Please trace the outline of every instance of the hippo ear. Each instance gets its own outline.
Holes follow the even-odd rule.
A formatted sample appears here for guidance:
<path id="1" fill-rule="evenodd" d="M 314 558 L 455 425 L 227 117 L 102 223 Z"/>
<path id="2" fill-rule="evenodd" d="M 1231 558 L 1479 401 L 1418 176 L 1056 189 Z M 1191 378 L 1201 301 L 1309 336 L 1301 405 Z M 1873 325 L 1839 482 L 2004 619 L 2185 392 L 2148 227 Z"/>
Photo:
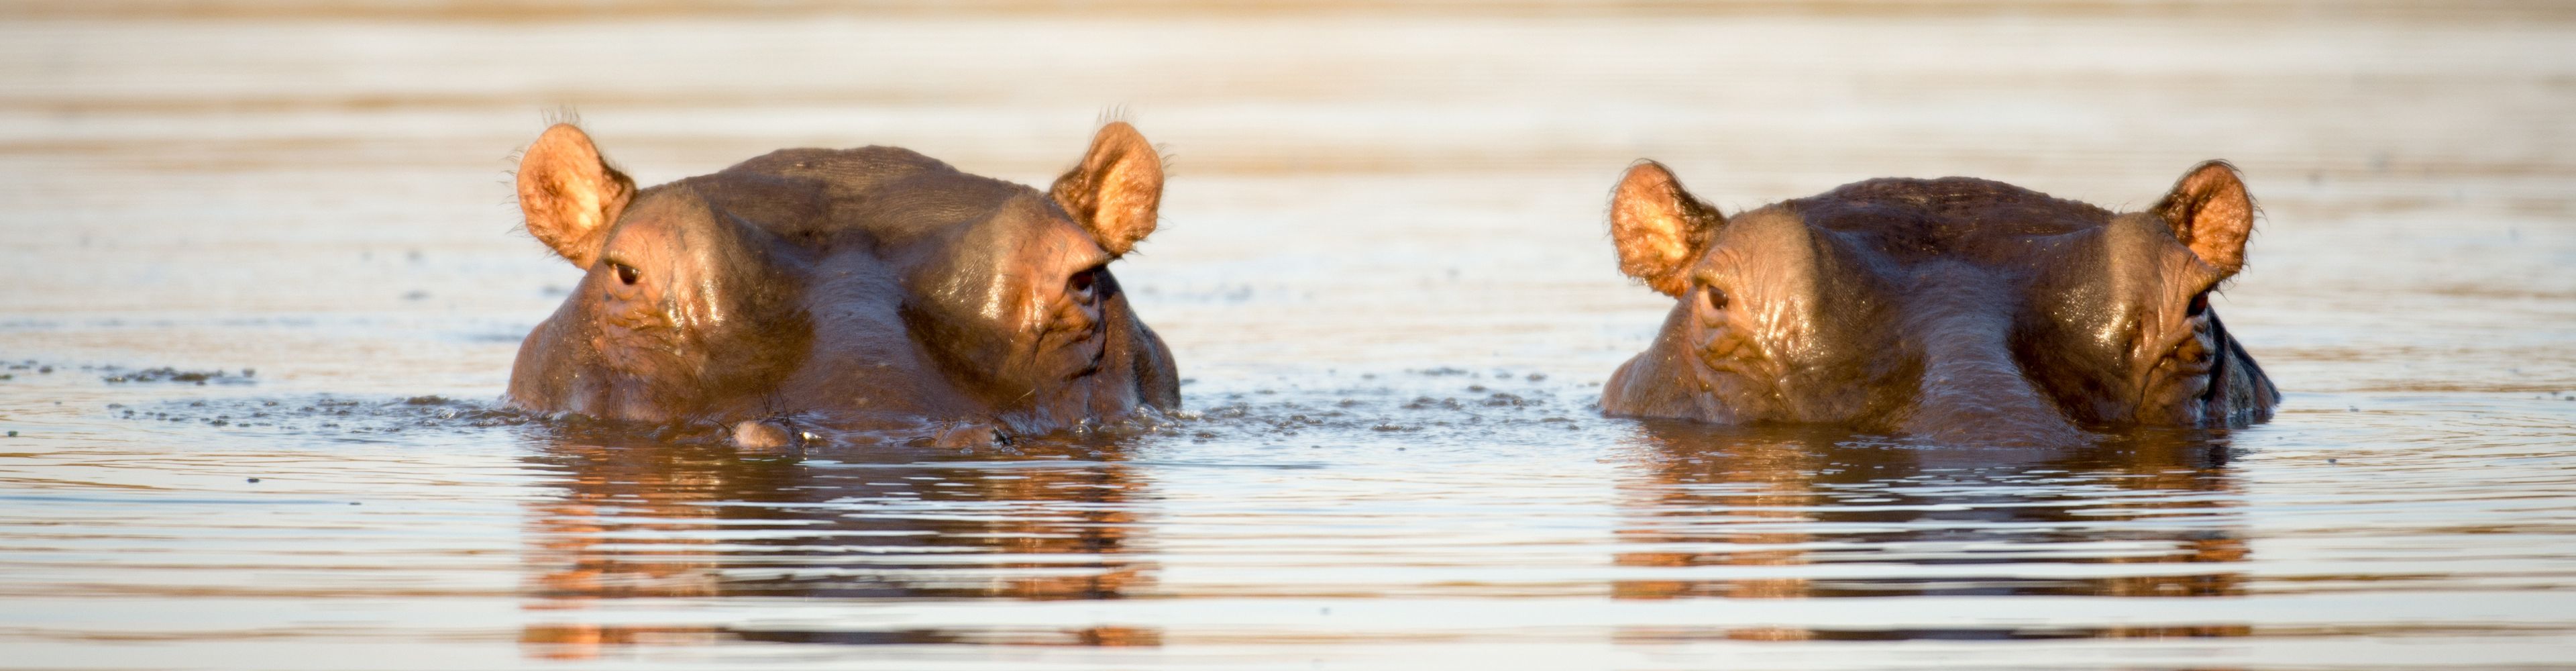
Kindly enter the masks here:
<path id="1" fill-rule="evenodd" d="M 635 192 L 633 180 L 606 164 L 588 136 L 572 124 L 556 124 L 545 131 L 524 153 L 516 178 L 516 188 L 529 232 L 578 267 L 589 268 L 600 253 L 606 231 L 624 209 Z"/>
<path id="2" fill-rule="evenodd" d="M 1663 164 L 1643 159 L 1628 170 L 1615 191 L 1610 208 L 1611 232 L 1622 272 L 1665 294 L 1678 297 L 1688 290 L 1687 271 L 1724 219 L 1717 209 L 1689 193 Z"/>
<path id="3" fill-rule="evenodd" d="M 2254 223 L 2255 208 L 2237 170 L 2228 162 L 2212 160 L 2199 165 L 2179 180 L 2170 192 L 2150 210 L 2165 219 L 2177 238 L 2201 259 L 2221 271 L 2222 276 L 2232 275 L 2242 268 L 2244 249 Z"/>
<path id="4" fill-rule="evenodd" d="M 1139 132 L 1126 122 L 1113 122 L 1099 130 L 1081 163 L 1058 178 L 1049 189 L 1054 200 L 1093 236 L 1094 240 L 1113 257 L 1124 255 L 1155 229 L 1163 178 L 1160 156 Z"/>

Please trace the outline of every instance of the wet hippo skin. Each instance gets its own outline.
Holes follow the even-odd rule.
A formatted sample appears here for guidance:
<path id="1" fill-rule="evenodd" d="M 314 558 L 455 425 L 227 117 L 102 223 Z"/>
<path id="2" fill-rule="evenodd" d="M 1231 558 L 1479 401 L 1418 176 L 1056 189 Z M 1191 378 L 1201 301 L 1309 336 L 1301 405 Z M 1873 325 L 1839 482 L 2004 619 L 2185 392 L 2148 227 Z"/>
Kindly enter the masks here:
<path id="1" fill-rule="evenodd" d="M 1998 182 L 1969 178 L 1870 180 L 1728 216 L 1689 193 L 1665 166 L 1647 160 L 1631 167 L 1612 196 L 1610 225 L 1622 272 L 1677 300 L 1651 346 L 1621 366 L 1605 385 L 1600 407 L 1609 415 L 1682 418 L 1719 423 L 1828 423 L 1952 444 L 2067 445 L 2091 442 L 2094 432 L 2137 426 L 2236 426 L 2268 418 L 2280 394 L 2210 308 L 2207 297 L 2241 269 L 2256 210 L 2235 168 L 2215 160 L 2192 169 L 2146 212 L 2117 213 Z"/>
<path id="2" fill-rule="evenodd" d="M 528 231 L 585 274 L 569 298 L 521 344 L 506 401 L 521 408 L 651 422 L 710 422 L 727 427 L 739 443 L 767 448 L 827 431 L 935 430 L 998 437 L 1055 430 L 1148 407 L 1178 407 L 1175 363 L 1158 337 L 1137 319 L 1109 266 L 1154 230 L 1162 184 L 1161 157 L 1133 127 L 1119 121 L 1100 129 L 1086 154 L 1047 191 L 965 173 L 921 154 L 894 147 L 778 150 L 717 172 L 642 189 L 606 163 L 586 133 L 568 123 L 550 128 L 525 152 L 516 181 Z"/>

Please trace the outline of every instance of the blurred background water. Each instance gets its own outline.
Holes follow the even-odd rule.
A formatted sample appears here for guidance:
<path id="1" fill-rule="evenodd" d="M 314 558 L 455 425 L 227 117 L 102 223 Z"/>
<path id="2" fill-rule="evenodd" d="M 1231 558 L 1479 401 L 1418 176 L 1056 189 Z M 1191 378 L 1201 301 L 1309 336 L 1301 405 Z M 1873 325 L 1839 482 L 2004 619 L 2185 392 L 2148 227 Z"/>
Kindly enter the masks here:
<path id="1" fill-rule="evenodd" d="M 0 7 L 0 358 L 0 583 L 0 668 L 882 667 L 887 668 L 2542 668 L 2576 662 L 2576 244 L 2576 4 L 2309 2 L 966 3 L 24 0 Z M 517 342 L 579 276 L 523 234 L 507 180 L 513 153 L 566 108 L 642 183 L 702 174 L 781 146 L 903 145 L 981 174 L 1040 184 L 1072 162 L 1104 113 L 1132 120 L 1172 156 L 1162 229 L 1116 271 L 1181 360 L 1192 421 L 1130 440 L 754 460 L 699 446 L 476 420 L 504 385 Z M 1645 345 L 1669 302 L 1616 273 L 1602 217 L 1611 181 L 1637 157 L 1656 157 L 1730 211 L 1878 176 L 1978 175 L 2116 208 L 2144 206 L 2197 160 L 2236 160 L 2266 212 L 2245 272 L 2217 305 L 2290 398 L 2273 423 L 2220 435 L 2146 435 L 2092 450 L 2002 452 L 1901 447 L 1824 430 L 1743 430 L 1601 418 L 1590 403 L 1610 369 Z"/>

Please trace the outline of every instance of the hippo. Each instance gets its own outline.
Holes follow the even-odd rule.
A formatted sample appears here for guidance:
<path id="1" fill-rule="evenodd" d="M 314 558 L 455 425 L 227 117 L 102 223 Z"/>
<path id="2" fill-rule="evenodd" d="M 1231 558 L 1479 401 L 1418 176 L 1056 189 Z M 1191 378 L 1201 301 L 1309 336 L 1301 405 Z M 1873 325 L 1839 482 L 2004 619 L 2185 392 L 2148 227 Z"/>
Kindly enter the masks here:
<path id="1" fill-rule="evenodd" d="M 606 162 L 587 134 L 571 123 L 551 126 L 524 152 L 515 182 L 528 233 L 585 274 L 558 309 L 523 339 L 504 403 L 526 410 L 641 422 L 728 426 L 735 442 L 758 447 L 790 446 L 819 436 L 918 431 L 920 437 L 1002 440 L 1124 418 L 1141 408 L 1178 409 L 1176 365 L 1163 341 L 1137 317 L 1110 268 L 1155 229 L 1163 177 L 1160 155 L 1130 123 L 1112 122 L 1099 129 L 1086 154 L 1045 191 L 963 172 L 920 153 L 893 147 L 777 150 L 716 172 L 643 188 Z"/>
<path id="2" fill-rule="evenodd" d="M 2267 419 L 2281 394 L 2209 306 L 2209 295 L 2240 270 L 2257 210 L 2236 168 L 2221 160 L 2200 164 L 2146 211 L 2121 213 L 1982 178 L 1873 179 L 1727 216 L 1694 195 L 1662 164 L 1641 160 L 1626 172 L 1611 198 L 1610 229 L 1622 273 L 1677 301 L 1650 346 L 1620 366 L 1604 385 L 1599 407 L 1606 415 L 1687 419 L 1720 424 L 1830 424 L 1944 444 L 1995 446 L 2092 445 L 2102 432 L 2132 427 L 2235 427 Z"/>

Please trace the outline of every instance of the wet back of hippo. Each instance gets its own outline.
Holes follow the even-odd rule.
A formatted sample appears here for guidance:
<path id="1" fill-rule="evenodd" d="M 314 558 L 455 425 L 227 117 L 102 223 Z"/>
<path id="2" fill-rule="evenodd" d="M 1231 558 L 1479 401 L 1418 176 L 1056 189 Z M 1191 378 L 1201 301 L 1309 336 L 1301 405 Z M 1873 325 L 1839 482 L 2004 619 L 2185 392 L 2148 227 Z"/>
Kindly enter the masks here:
<path id="1" fill-rule="evenodd" d="M 1083 160 L 1046 191 L 965 173 L 918 153 L 891 147 L 780 150 L 717 172 L 641 189 L 605 162 L 584 132 L 568 124 L 551 127 L 526 153 L 517 179 L 529 232 L 586 273 L 563 305 L 523 341 L 507 400 L 523 408 L 637 421 L 708 423 L 744 427 L 744 437 L 868 434 L 971 427 L 982 436 L 1044 432 L 1179 402 L 1174 364 L 1162 342 L 1135 316 L 1108 265 L 1153 231 L 1162 183 L 1160 157 L 1131 126 L 1114 122 L 1100 131 Z"/>
<path id="2" fill-rule="evenodd" d="M 1653 344 L 1619 369 L 1605 386 L 1601 408 L 1612 415 L 1684 418 L 1723 423 L 1831 423 L 1955 444 L 2060 445 L 2088 443 L 2094 431 L 2130 426 L 2233 426 L 2268 418 L 2279 392 L 2209 307 L 2208 295 L 2239 270 L 2256 210 L 2234 168 L 2216 161 L 2191 170 L 2160 203 L 2144 212 L 2117 213 L 1996 182 L 1968 178 L 1871 180 L 1729 216 L 1691 195 L 1663 165 L 1643 161 L 1628 172 L 1612 199 L 1611 229 L 1623 272 L 1678 300 Z"/>

